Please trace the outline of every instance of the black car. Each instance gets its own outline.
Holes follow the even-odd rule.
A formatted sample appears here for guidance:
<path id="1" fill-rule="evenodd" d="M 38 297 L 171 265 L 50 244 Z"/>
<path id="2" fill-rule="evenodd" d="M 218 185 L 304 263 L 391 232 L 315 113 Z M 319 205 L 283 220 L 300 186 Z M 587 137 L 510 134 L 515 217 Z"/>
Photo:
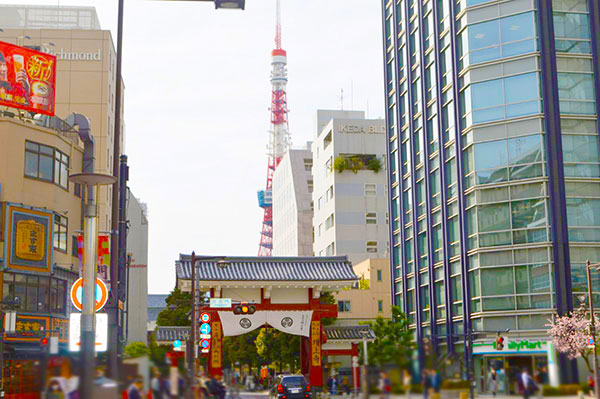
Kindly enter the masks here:
<path id="1" fill-rule="evenodd" d="M 286 375 L 279 378 L 279 381 L 275 384 L 271 392 L 270 399 L 311 399 L 311 388 L 303 375 Z"/>

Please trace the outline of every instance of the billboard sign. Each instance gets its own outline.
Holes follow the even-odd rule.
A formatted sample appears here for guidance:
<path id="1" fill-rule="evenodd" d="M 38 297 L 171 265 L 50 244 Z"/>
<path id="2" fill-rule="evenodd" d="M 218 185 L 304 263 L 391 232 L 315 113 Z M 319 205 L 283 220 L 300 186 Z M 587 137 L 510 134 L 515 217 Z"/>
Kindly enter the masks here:
<path id="1" fill-rule="evenodd" d="M 95 343 L 96 352 L 103 352 L 107 350 L 108 332 L 108 316 L 105 312 L 96 314 Z M 74 352 L 79 352 L 81 344 L 80 340 L 81 332 L 81 313 L 71 313 L 70 316 L 69 341 L 69 351 Z"/>
<path id="2" fill-rule="evenodd" d="M 55 111 L 56 63 L 55 56 L 4 42 L 0 41 L 0 105 L 17 108 L 37 113 L 53 116 Z"/>

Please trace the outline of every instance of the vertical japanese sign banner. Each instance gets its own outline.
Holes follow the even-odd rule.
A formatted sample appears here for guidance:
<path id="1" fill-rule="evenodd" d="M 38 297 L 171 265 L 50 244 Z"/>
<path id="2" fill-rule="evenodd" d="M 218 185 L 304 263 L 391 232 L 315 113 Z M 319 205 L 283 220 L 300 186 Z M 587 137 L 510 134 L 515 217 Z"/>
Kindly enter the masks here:
<path id="1" fill-rule="evenodd" d="M 53 215 L 46 211 L 7 206 L 7 218 L 10 229 L 8 230 L 9 250 L 7 266 L 9 269 L 13 269 L 43 272 L 51 272 L 51 267 L 52 255 L 51 251 L 52 247 L 52 227 Z"/>
<path id="2" fill-rule="evenodd" d="M 53 116 L 55 111 L 56 63 L 56 57 L 52 55 L 0 41 L 0 105 L 17 108 L 37 113 Z"/>
<path id="3" fill-rule="evenodd" d="M 322 361 L 321 348 L 321 321 L 312 321 L 311 324 L 311 366 L 321 366 Z"/>
<path id="4" fill-rule="evenodd" d="M 210 354 L 211 360 L 211 368 L 220 368 L 222 365 L 222 331 L 220 322 L 216 321 L 212 323 L 212 334 Z"/>
<path id="5" fill-rule="evenodd" d="M 97 270 L 98 276 L 106 282 L 110 281 L 108 270 L 110 263 L 110 237 L 107 235 L 98 235 L 97 260 Z M 77 235 L 78 254 L 79 266 L 79 270 L 81 271 L 83 267 L 83 253 L 84 239 L 82 235 Z"/>

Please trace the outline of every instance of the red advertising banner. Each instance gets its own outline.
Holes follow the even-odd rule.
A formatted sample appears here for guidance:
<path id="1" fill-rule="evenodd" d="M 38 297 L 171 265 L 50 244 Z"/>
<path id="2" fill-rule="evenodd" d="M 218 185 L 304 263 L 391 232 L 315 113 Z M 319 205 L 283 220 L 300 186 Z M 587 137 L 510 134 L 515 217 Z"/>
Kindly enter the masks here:
<path id="1" fill-rule="evenodd" d="M 0 41 L 0 105 L 17 108 L 37 113 L 53 116 L 55 111 L 56 63 L 55 56 Z"/>

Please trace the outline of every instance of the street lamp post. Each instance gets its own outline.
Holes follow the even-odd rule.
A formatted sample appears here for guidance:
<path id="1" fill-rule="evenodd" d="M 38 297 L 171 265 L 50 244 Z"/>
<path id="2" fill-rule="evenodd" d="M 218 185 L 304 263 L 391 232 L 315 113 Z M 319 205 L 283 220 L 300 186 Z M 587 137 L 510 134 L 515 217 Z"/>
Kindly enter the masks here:
<path id="1" fill-rule="evenodd" d="M 93 394 L 93 386 L 95 363 L 95 321 L 96 303 L 95 296 L 97 271 L 96 266 L 96 248 L 98 228 L 97 223 L 97 207 L 96 202 L 97 186 L 113 184 L 115 180 L 114 176 L 94 173 L 81 173 L 68 176 L 71 182 L 81 184 L 84 189 L 85 206 L 84 227 L 83 272 L 82 271 L 83 281 L 80 346 L 81 350 L 81 378 L 79 386 L 79 394 L 82 399 L 91 399 Z"/>
<path id="2" fill-rule="evenodd" d="M 592 292 L 591 274 L 591 270 L 593 267 L 597 271 L 600 267 L 600 263 L 591 264 L 589 260 L 586 261 L 587 282 L 588 296 L 589 300 L 590 316 L 590 334 L 592 338 L 594 343 L 593 348 L 593 362 L 594 384 L 594 392 L 596 399 L 600 399 L 600 387 L 598 386 L 599 376 L 598 364 L 597 351 L 596 338 L 595 317 L 594 312 Z"/>

